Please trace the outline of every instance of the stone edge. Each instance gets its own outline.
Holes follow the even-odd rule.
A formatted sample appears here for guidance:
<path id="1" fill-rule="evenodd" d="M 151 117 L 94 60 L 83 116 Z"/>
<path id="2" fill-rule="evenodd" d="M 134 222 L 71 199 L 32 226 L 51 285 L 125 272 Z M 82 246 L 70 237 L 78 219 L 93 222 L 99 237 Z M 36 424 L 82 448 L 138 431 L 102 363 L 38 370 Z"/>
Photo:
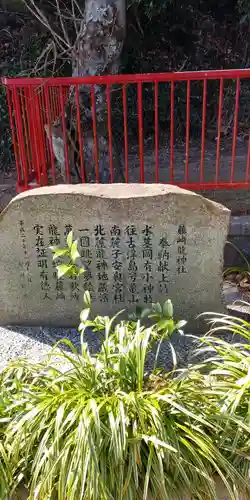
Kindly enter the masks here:
<path id="1" fill-rule="evenodd" d="M 166 184 L 112 184 L 108 185 L 100 184 L 78 184 L 74 185 L 66 184 L 59 184 L 55 186 L 48 186 L 29 190 L 19 194 L 13 198 L 0 214 L 0 223 L 5 215 L 15 203 L 31 197 L 46 196 L 57 194 L 57 196 L 74 195 L 85 195 L 90 197 L 111 199 L 114 198 L 122 200 L 137 198 L 153 198 L 159 196 L 164 196 L 174 194 L 194 196 L 200 198 L 206 207 L 208 209 L 215 213 L 219 211 L 230 214 L 231 212 L 228 208 L 221 204 L 206 198 L 202 195 L 195 192 L 186 190 L 174 185 Z M 129 193 L 118 196 L 118 188 L 121 188 Z M 135 187 L 135 190 L 133 194 L 133 187 Z M 143 191 L 146 185 L 146 190 Z"/>

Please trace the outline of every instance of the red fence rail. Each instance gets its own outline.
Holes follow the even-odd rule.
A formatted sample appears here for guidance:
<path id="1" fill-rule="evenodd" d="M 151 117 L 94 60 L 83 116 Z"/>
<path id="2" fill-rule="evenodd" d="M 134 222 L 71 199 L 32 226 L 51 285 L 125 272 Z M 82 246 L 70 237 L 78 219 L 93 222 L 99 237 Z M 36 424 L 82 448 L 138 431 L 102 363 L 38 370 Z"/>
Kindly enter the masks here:
<path id="1" fill-rule="evenodd" d="M 96 88 L 101 85 L 105 86 L 107 118 L 106 127 L 107 142 L 109 150 L 105 160 L 109 167 L 108 182 L 114 182 L 114 136 L 118 134 L 122 150 L 122 166 L 125 182 L 166 182 L 195 190 L 206 189 L 241 188 L 250 187 L 250 146 L 249 117 L 250 69 L 243 70 L 229 70 L 133 75 L 119 75 L 79 78 L 31 78 L 3 79 L 2 82 L 6 87 L 17 173 L 17 191 L 58 182 L 57 162 L 54 155 L 52 129 L 55 123 L 59 118 L 61 125 L 67 183 L 73 181 L 70 167 L 70 155 L 65 109 L 70 92 L 74 91 L 79 152 L 78 159 L 81 182 L 88 182 L 89 178 L 85 163 L 85 137 L 87 133 L 92 135 L 93 147 L 92 157 L 89 161 L 93 166 L 94 182 L 101 182 L 101 157 L 96 114 Z M 91 131 L 82 130 L 79 96 L 79 88 L 84 85 L 89 87 L 92 107 L 92 120 Z M 210 138 L 209 123 L 213 123 L 214 137 Z M 191 119 L 196 111 L 198 119 L 195 126 Z M 115 99 L 111 98 L 114 91 Z M 185 116 L 181 110 L 185 109 Z"/>

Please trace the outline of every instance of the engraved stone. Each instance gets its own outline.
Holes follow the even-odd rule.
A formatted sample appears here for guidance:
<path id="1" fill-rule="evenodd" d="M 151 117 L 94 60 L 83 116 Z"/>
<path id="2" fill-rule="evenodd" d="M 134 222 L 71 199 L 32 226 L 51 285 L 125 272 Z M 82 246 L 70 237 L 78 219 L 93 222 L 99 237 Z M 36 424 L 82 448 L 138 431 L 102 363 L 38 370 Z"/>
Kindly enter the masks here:
<path id="1" fill-rule="evenodd" d="M 79 312 L 83 305 L 83 288 L 91 292 L 93 312 L 104 315 L 113 314 L 122 309 L 134 310 L 137 304 L 146 307 L 152 302 L 163 301 L 167 298 L 172 298 L 177 318 L 191 319 L 205 311 L 222 311 L 221 290 L 224 245 L 228 231 L 230 212 L 227 208 L 192 192 L 168 185 L 65 185 L 35 189 L 17 196 L 2 213 L 0 221 L 1 284 L 0 291 L 0 319 L 2 324 L 72 326 L 78 324 Z M 79 251 L 86 270 L 79 283 L 75 278 L 58 279 L 49 245 L 65 246 L 65 238 L 72 228 L 78 243 Z"/>

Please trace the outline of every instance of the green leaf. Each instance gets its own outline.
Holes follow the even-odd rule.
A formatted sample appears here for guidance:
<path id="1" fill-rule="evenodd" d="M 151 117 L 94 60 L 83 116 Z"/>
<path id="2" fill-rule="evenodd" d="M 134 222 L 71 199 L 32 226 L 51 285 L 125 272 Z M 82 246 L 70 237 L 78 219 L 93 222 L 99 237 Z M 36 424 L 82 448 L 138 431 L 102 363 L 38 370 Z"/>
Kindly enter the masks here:
<path id="1" fill-rule="evenodd" d="M 95 320 L 94 321 L 97 326 L 98 324 L 98 328 L 102 328 L 102 330 L 105 326 L 105 317 L 100 316 L 96 316 Z"/>
<path id="2" fill-rule="evenodd" d="M 173 321 L 169 319 L 164 318 L 160 320 L 157 324 L 157 326 L 159 330 L 165 330 L 169 331 L 169 329 L 171 329 L 172 324 L 173 326 Z"/>
<path id="3" fill-rule="evenodd" d="M 157 303 L 152 304 L 152 308 L 153 312 L 154 312 L 160 315 L 162 314 L 162 308 L 160 303 L 159 302 Z"/>
<path id="4" fill-rule="evenodd" d="M 73 231 L 70 231 L 67 237 L 67 244 L 69 249 L 71 249 L 71 248 L 73 241 Z"/>
<path id="5" fill-rule="evenodd" d="M 62 265 L 57 266 L 58 277 L 59 279 L 66 275 L 69 276 L 72 272 L 74 270 L 74 266 L 72 265 L 60 264 Z"/>
<path id="6" fill-rule="evenodd" d="M 80 275 L 84 273 L 85 271 L 86 270 L 82 267 L 83 268 L 78 268 L 78 274 Z"/>
<path id="7" fill-rule="evenodd" d="M 82 324 L 83 323 L 87 320 L 89 316 L 90 310 L 89 308 L 85 308 L 87 309 L 83 309 L 80 314 L 80 318 Z"/>
<path id="8" fill-rule="evenodd" d="M 175 327 L 177 330 L 182 329 L 185 325 L 186 327 L 187 321 L 183 320 L 182 320 L 178 322 L 175 326 Z"/>
<path id="9" fill-rule="evenodd" d="M 167 299 L 163 306 L 163 315 L 168 318 L 172 318 L 173 316 L 173 307 L 172 302 L 169 298 L 168 301 Z"/>
<path id="10" fill-rule="evenodd" d="M 91 304 L 91 298 L 90 293 L 89 291 L 85 291 L 84 296 L 84 302 L 87 307 L 90 308 Z"/>
<path id="11" fill-rule="evenodd" d="M 70 252 L 71 260 L 75 263 L 78 258 L 80 258 L 80 255 L 78 251 L 78 241 L 76 240 L 72 243 Z"/>
<path id="12" fill-rule="evenodd" d="M 54 253 L 53 257 L 53 261 L 58 258 L 62 256 L 67 256 L 69 255 L 69 251 L 66 247 L 66 249 L 62 249 L 54 247 L 51 247 L 51 249 L 54 248 L 56 249 L 51 251 L 55 252 Z"/>

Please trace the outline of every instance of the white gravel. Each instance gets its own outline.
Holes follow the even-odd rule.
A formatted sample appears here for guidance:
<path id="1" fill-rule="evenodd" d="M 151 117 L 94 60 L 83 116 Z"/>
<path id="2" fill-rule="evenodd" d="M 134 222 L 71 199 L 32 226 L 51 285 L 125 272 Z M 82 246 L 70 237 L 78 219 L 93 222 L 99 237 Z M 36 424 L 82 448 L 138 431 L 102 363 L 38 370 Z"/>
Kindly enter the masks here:
<path id="1" fill-rule="evenodd" d="M 38 362 L 43 360 L 50 352 L 53 345 L 61 338 L 66 337 L 73 341 L 77 333 L 69 330 L 65 331 L 63 329 L 57 330 L 39 327 L 0 327 L 0 368 L 3 368 L 8 362 L 17 358 L 25 358 L 30 360 L 33 362 Z"/>
<path id="2" fill-rule="evenodd" d="M 0 371 L 10 361 L 17 358 L 26 358 L 34 362 L 42 361 L 50 352 L 55 343 L 64 338 L 70 340 L 78 349 L 80 345 L 80 336 L 77 329 L 38 327 L 0 327 Z M 182 365 L 188 362 L 194 349 L 194 340 L 187 335 L 182 336 L 175 334 L 171 340 L 177 355 L 178 364 Z M 242 298 L 239 294 L 238 289 L 229 283 L 225 283 L 223 291 L 224 299 L 227 304 L 231 304 L 234 300 Z M 159 363 L 161 367 L 170 368 L 172 363 L 172 355 L 168 344 L 163 342 L 159 359 Z M 86 334 L 85 340 L 88 342 L 90 351 L 95 354 L 100 344 L 100 335 L 90 330 Z M 241 310 L 233 311 L 233 314 L 239 314 L 249 321 L 249 309 L 247 311 Z M 148 368 L 152 367 L 154 359 L 154 353 L 150 353 L 148 361 Z M 243 340 L 235 336 L 234 338 L 229 333 L 227 340 L 231 339 L 232 343 Z"/>
<path id="3" fill-rule="evenodd" d="M 26 358 L 33 362 L 37 362 L 41 361 L 50 353 L 52 348 L 58 340 L 65 338 L 71 341 L 75 347 L 79 348 L 80 344 L 80 335 L 76 329 L 39 327 L 0 327 L 0 371 L 10 361 L 19 358 Z M 176 352 L 179 367 L 180 365 L 186 364 L 190 359 L 195 348 L 194 339 L 187 334 L 183 336 L 176 334 L 172 337 L 171 342 Z M 168 342 L 163 342 L 162 345 L 159 358 L 159 365 L 163 368 L 170 368 L 172 365 L 172 356 Z M 85 341 L 86 339 L 91 353 L 95 353 L 99 348 L 100 344 L 100 334 L 94 332 L 90 330 L 86 333 Z M 222 336 L 233 343 L 243 341 L 238 337 L 233 337 L 229 334 Z M 154 351 L 149 355 L 147 365 L 149 369 L 153 366 L 155 348 Z"/>
<path id="4" fill-rule="evenodd" d="M 65 338 L 71 341 L 76 347 L 80 347 L 80 337 L 77 329 L 37 327 L 0 327 L 0 369 L 2 369 L 8 362 L 17 358 L 26 358 L 33 362 L 38 362 L 43 360 L 51 351 L 52 346 L 59 340 Z M 178 354 L 178 358 L 182 362 L 186 361 L 192 345 L 192 340 L 185 336 L 175 335 L 172 342 Z M 100 338 L 99 334 L 89 330 L 86 336 L 90 350 L 93 354 L 97 351 L 100 344 Z M 170 364 L 172 359 L 169 346 L 163 343 L 162 346 L 160 359 L 161 365 L 166 367 Z M 149 360 L 149 365 L 152 366 L 154 355 L 153 352 Z"/>

